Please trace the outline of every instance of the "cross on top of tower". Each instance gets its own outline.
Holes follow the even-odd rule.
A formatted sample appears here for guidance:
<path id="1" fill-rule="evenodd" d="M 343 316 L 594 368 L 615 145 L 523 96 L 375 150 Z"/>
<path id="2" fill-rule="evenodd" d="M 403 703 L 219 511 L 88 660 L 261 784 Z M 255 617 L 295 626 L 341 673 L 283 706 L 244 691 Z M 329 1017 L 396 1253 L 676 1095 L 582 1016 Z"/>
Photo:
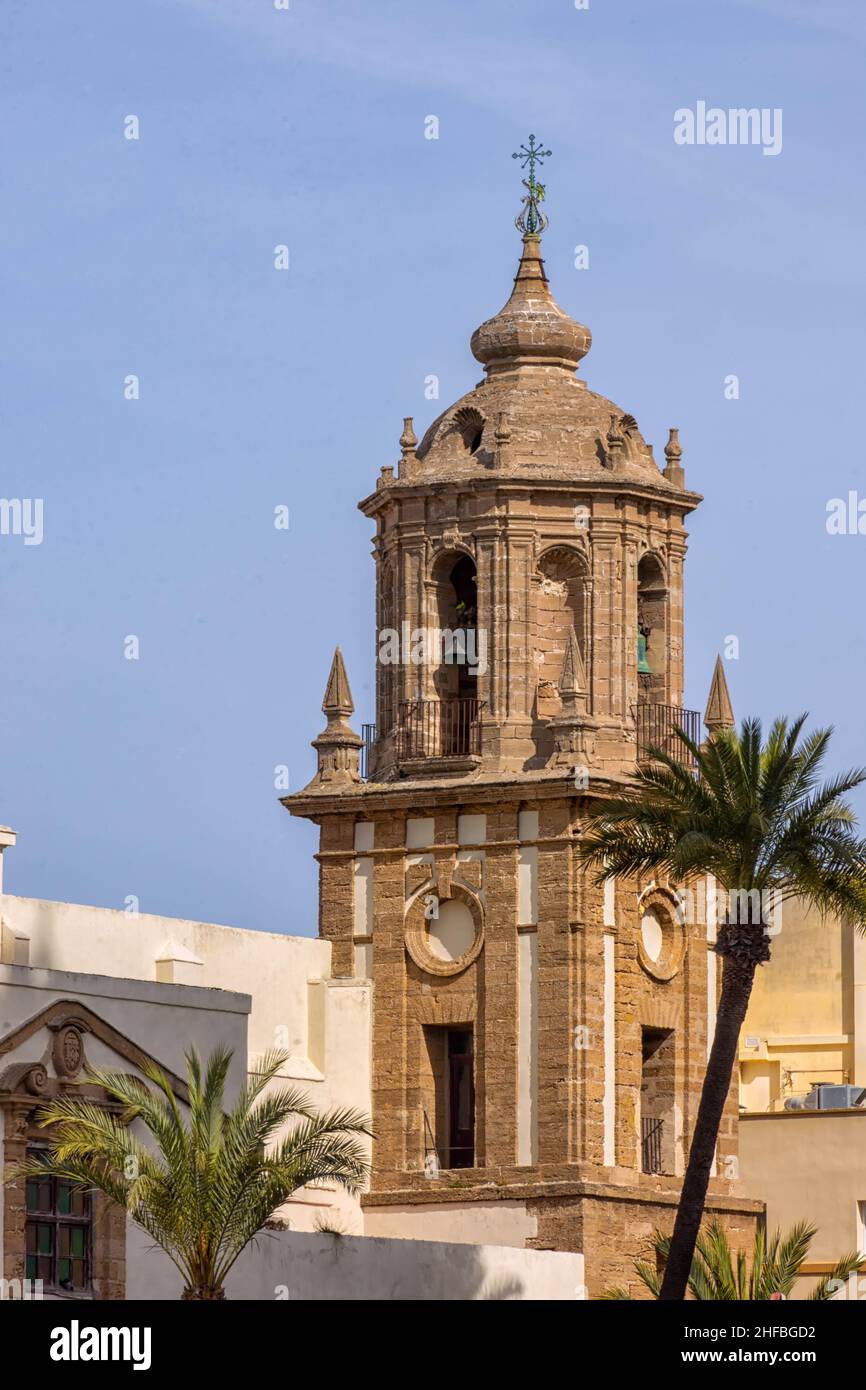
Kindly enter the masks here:
<path id="1" fill-rule="evenodd" d="M 545 199 L 545 186 L 537 182 L 535 176 L 536 164 L 541 165 L 553 152 L 538 145 L 534 134 L 530 134 L 528 142 L 521 145 L 518 151 L 512 154 L 512 158 L 520 160 L 522 168 L 529 167 L 529 178 L 522 181 L 528 192 L 523 201 L 523 206 L 515 221 L 517 228 L 525 235 L 538 235 L 548 226 L 548 219 L 538 206 Z"/>

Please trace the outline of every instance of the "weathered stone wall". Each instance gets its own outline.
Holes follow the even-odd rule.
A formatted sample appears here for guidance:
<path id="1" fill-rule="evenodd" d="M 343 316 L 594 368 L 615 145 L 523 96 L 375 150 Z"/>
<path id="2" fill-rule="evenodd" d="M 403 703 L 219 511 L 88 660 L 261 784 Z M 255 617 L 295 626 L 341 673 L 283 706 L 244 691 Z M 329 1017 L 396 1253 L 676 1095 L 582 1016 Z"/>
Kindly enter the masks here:
<path id="1" fill-rule="evenodd" d="M 490 771 L 518 772 L 545 765 L 552 750 L 548 720 L 560 709 L 556 689 L 568 625 L 575 621 L 587 676 L 587 712 L 601 727 L 590 766 L 597 773 L 625 774 L 634 764 L 634 710 L 642 698 L 678 706 L 684 691 L 682 569 L 685 553 L 684 500 L 657 497 L 623 481 L 621 492 L 608 485 L 564 487 L 551 481 L 530 488 L 514 479 L 473 478 L 457 489 L 395 489 L 393 495 L 376 494 L 376 563 L 385 574 L 379 589 L 389 594 L 396 574 L 396 597 L 380 602 L 380 623 L 397 631 L 443 627 L 442 566 L 444 557 L 469 554 L 477 566 L 479 627 L 488 645 L 487 669 L 477 680 L 478 697 L 484 701 L 484 766 Z M 395 746 L 389 735 L 397 701 L 439 696 L 433 667 L 408 663 L 386 668 L 378 683 L 378 743 L 373 757 L 377 777 L 395 766 Z M 652 690 L 637 674 L 638 564 L 649 555 L 665 591 L 644 608 L 655 627 L 651 648 L 653 665 Z"/>
<path id="2" fill-rule="evenodd" d="M 461 788 L 428 785 L 422 807 L 407 786 L 369 786 L 363 797 L 364 820 L 373 824 L 373 875 L 372 970 L 374 982 L 373 1077 L 374 1166 L 368 1210 L 439 1199 L 454 1190 L 464 1204 L 528 1193 L 540 1200 L 538 1240 L 552 1248 L 582 1250 L 589 1260 L 609 1256 L 623 1279 L 638 1249 L 632 1232 L 636 1216 L 650 1229 L 662 1208 L 670 1220 L 697 1111 L 708 1048 L 708 940 L 704 923 L 678 921 L 676 897 L 667 885 L 619 883 L 606 892 L 580 864 L 576 848 L 593 793 L 577 794 L 561 779 L 536 790 L 536 801 L 521 800 L 506 783 Z M 475 1032 L 476 1155 L 474 1167 L 425 1175 L 424 1161 L 443 1126 L 442 1099 L 433 1082 L 435 1029 L 468 1026 Z M 537 1153 L 529 1166 L 519 1161 L 519 941 L 525 931 L 537 937 L 537 1070 L 532 1103 L 537 1131 Z M 674 1083 L 666 1108 L 663 1173 L 641 1172 L 641 1095 L 643 1030 L 671 1032 L 665 1076 Z M 474 904 L 477 938 L 472 959 L 451 965 L 425 957 L 423 904 L 428 894 Z M 328 840 L 344 847 L 322 860 L 341 887 L 325 897 L 333 915 L 324 926 L 338 959 L 351 960 L 353 922 L 346 869 L 350 834 Z M 729 1205 L 736 1190 L 736 1104 L 732 1089 L 722 1128 L 711 1201 Z M 520 857 L 528 848 L 535 853 L 536 922 L 520 925 Z M 406 847 L 407 822 L 423 810 L 433 822 L 432 837 L 422 852 Z M 459 817 L 486 816 L 484 844 L 468 849 L 458 836 Z M 614 1258 L 604 1220 L 582 1216 L 587 1183 L 596 1193 L 593 1210 L 611 1208 L 608 1223 L 618 1242 Z M 651 907 L 661 940 L 649 952 L 641 934 L 641 917 Z M 612 997 L 605 1001 L 605 939 L 612 941 Z M 522 812 L 538 814 L 537 835 L 521 837 Z M 551 1185 L 566 1185 L 574 1195 L 552 1208 Z M 734 1205 L 745 1231 L 755 1214 Z M 612 1059 L 606 1056 L 606 1040 L 613 1036 Z"/>

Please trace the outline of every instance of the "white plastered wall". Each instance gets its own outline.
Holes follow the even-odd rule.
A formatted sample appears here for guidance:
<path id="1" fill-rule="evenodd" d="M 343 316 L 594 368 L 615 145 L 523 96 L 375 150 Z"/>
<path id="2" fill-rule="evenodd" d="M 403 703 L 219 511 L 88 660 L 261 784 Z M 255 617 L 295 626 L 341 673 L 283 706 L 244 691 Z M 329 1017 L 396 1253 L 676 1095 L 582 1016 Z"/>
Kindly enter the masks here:
<path id="1" fill-rule="evenodd" d="M 250 1061 L 276 1046 L 292 1054 L 280 1080 L 301 1087 L 319 1110 L 348 1107 L 369 1115 L 371 1106 L 371 985 L 367 979 L 331 979 L 331 946 L 326 940 L 252 931 L 174 918 L 6 895 L 0 896 L 0 914 L 6 927 L 4 942 L 14 942 L 19 959 L 23 939 L 31 967 L 141 981 L 175 981 L 177 985 L 242 991 L 252 997 L 247 1047 Z M 298 1194 L 281 1214 L 294 1229 L 311 1230 L 321 1221 L 351 1233 L 363 1229 L 359 1202 L 338 1188 Z"/>

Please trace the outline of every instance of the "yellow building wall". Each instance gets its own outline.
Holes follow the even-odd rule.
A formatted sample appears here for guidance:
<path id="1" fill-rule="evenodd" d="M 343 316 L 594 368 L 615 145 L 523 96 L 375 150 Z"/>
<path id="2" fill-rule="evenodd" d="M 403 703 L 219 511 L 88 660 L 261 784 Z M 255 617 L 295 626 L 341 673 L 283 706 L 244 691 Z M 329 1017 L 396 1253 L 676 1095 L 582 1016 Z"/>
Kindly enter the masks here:
<path id="1" fill-rule="evenodd" d="M 780 1109 L 789 1096 L 808 1094 L 814 1081 L 846 1082 L 862 1079 L 855 1076 L 855 983 L 858 971 L 858 944 L 850 928 L 835 917 L 821 913 L 796 901 L 783 905 L 780 927 L 772 939 L 772 960 L 757 971 L 753 993 L 740 1043 L 740 1100 L 747 1111 L 758 1112 Z"/>

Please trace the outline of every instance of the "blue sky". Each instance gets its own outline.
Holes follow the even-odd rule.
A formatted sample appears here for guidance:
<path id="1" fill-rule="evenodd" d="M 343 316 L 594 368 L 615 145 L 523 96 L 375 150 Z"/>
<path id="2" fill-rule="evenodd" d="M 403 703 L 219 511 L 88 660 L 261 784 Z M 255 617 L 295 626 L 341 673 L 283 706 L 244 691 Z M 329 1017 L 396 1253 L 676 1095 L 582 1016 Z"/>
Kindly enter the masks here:
<path id="1" fill-rule="evenodd" d="M 316 932 L 315 830 L 278 806 L 273 767 L 288 763 L 293 787 L 308 781 L 332 647 L 343 645 L 360 723 L 373 718 L 373 580 L 369 525 L 354 506 L 397 455 L 403 415 L 414 415 L 417 432 L 481 375 L 468 347 L 471 330 L 507 299 L 518 251 L 519 172 L 509 155 L 531 130 L 549 146 L 546 261 L 556 299 L 594 332 L 582 371 L 591 385 L 633 413 L 660 458 L 669 425 L 680 426 L 688 484 L 704 493 L 687 560 L 687 704 L 703 708 L 715 653 L 733 633 L 741 653 L 727 668 L 737 715 L 800 711 L 837 726 L 836 763 L 862 762 L 866 661 L 862 617 L 866 536 L 828 536 L 827 500 L 866 490 L 862 437 L 864 303 L 863 62 L 866 14 L 857 2 L 770 0 L 592 2 L 583 12 L 570 0 L 292 1 L 287 13 L 268 0 L 89 0 L 86 5 L 8 0 L 0 16 L 3 336 L 0 372 L 0 497 L 44 498 L 44 543 L 0 535 L 2 637 L 0 817 L 20 832 L 6 865 L 8 892 L 117 906 L 135 894 L 143 910 L 300 934 Z M 783 109 L 783 150 L 774 158 L 753 147 L 677 147 L 674 111 L 697 103 Z M 273 247 L 290 246 L 291 270 L 273 270 Z M 273 529 L 276 505 L 290 506 L 290 531 Z M 590 247 L 590 269 L 574 269 L 573 247 Z M 441 400 L 424 399 L 427 375 L 440 376 Z M 140 400 L 123 399 L 128 374 L 140 377 Z M 140 140 L 124 139 L 124 117 L 139 117 Z M 139 637 L 140 660 L 124 659 L 124 637 Z M 725 399 L 726 375 L 740 377 L 740 399 Z M 439 117 L 439 140 L 424 139 L 426 116 Z"/>

